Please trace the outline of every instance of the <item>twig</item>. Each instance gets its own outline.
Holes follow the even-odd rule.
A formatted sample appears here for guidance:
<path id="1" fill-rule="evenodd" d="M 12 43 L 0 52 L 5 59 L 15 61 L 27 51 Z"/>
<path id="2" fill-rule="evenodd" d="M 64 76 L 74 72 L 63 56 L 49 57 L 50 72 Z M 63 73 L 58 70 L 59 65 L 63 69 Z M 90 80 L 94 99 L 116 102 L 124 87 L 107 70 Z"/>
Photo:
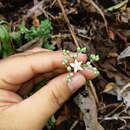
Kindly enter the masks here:
<path id="1" fill-rule="evenodd" d="M 121 94 L 128 88 L 130 87 L 130 82 L 126 84 L 120 91 Z"/>
<path id="2" fill-rule="evenodd" d="M 73 28 L 72 25 L 71 25 L 69 20 L 67 16 L 64 8 L 61 2 L 61 0 L 57 0 L 58 3 L 61 9 L 64 16 L 64 18 L 66 22 L 71 33 L 73 39 L 77 47 L 81 47 L 80 46 L 76 38 L 76 36 Z"/>
<path id="3" fill-rule="evenodd" d="M 42 12 L 43 12 L 43 13 L 48 20 L 49 17 L 47 13 L 44 8 L 40 11 Z"/>
<path id="4" fill-rule="evenodd" d="M 106 29 L 107 33 L 108 32 L 108 28 L 107 25 L 108 27 L 107 21 L 103 12 L 102 11 L 96 4 L 93 0 L 84 0 L 87 4 L 89 2 L 96 10 L 97 8 L 97 10 L 100 14 L 102 17 L 103 18 Z"/>
<path id="5" fill-rule="evenodd" d="M 106 117 L 108 117 L 118 110 L 121 106 L 123 106 L 124 103 L 123 102 L 121 103 L 112 111 L 105 116 Z"/>
<path id="6" fill-rule="evenodd" d="M 33 45 L 38 43 L 38 41 L 42 38 L 39 37 L 35 38 L 35 39 L 28 42 L 22 46 L 15 50 L 18 52 L 22 52 L 28 49 L 33 46 Z M 68 34 L 59 34 L 57 35 L 52 35 L 51 37 L 52 39 L 57 38 L 63 38 L 63 39 L 67 37 L 70 37 L 72 35 Z M 39 44 L 40 44 L 40 43 L 39 42 Z"/>
<path id="7" fill-rule="evenodd" d="M 78 124 L 79 120 L 76 120 L 72 125 L 70 128 L 70 130 L 73 130 L 76 126 Z"/>
<path id="8" fill-rule="evenodd" d="M 53 0 L 52 5 L 51 3 L 50 8 L 52 8 L 56 2 L 58 0 Z"/>
<path id="9" fill-rule="evenodd" d="M 34 14 L 37 16 L 39 15 L 39 12 L 38 11 L 43 9 L 43 7 L 45 3 L 51 1 L 49 0 L 43 0 L 41 1 L 34 6 L 33 8 L 29 9 L 27 15 L 24 16 L 23 19 L 24 20 L 26 21 L 26 19 Z M 37 12 L 38 12 L 38 13 L 37 14 Z"/>
<path id="10" fill-rule="evenodd" d="M 79 36 L 89 40 L 93 39 L 92 38 L 85 35 L 79 34 L 78 33 Z"/>
<path id="11" fill-rule="evenodd" d="M 95 100 L 96 104 L 99 105 L 99 101 L 98 97 L 96 93 L 96 91 L 91 80 L 89 80 L 89 84 L 90 88 Z"/>
<path id="12" fill-rule="evenodd" d="M 69 34 L 62 34 L 60 33 L 56 35 L 52 35 L 51 37 L 52 39 L 57 38 L 66 38 L 72 36 Z"/>
<path id="13" fill-rule="evenodd" d="M 38 1 L 39 0 L 33 0 L 34 6 L 37 5 Z"/>
<path id="14" fill-rule="evenodd" d="M 109 117 L 101 118 L 97 118 L 100 120 L 122 120 L 127 119 L 125 120 L 130 120 L 130 116 L 122 116 L 118 117 L 114 116 L 113 117 Z"/>
<path id="15" fill-rule="evenodd" d="M 35 40 L 30 41 L 24 45 L 17 49 L 16 50 L 16 51 L 21 52 L 22 52 L 28 49 L 29 48 L 38 41 L 41 39 L 38 37 L 34 39 Z"/>
<path id="16" fill-rule="evenodd" d="M 69 29 L 71 33 L 73 39 L 77 47 L 80 47 L 78 42 L 74 31 L 72 25 L 71 25 L 69 20 L 67 16 L 64 8 L 61 2 L 61 0 L 57 0 L 58 3 L 61 9 L 64 16 L 64 18 L 67 23 Z M 93 86 L 92 81 L 89 81 L 91 90 L 96 101 L 97 105 L 99 105 L 99 101 L 95 90 Z"/>

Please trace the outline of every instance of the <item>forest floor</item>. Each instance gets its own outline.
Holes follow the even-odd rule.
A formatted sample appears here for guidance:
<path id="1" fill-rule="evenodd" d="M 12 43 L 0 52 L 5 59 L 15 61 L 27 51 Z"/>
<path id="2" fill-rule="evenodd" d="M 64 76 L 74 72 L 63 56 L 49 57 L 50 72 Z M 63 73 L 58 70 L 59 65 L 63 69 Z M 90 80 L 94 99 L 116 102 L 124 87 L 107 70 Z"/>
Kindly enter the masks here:
<path id="1" fill-rule="evenodd" d="M 130 130 L 130 112 L 129 108 L 130 104 L 130 1 L 126 0 L 59 0 L 28 0 L 24 1 L 20 0 L 14 0 L 10 1 L 6 0 L 0 1 L 0 19 L 6 21 L 10 24 L 11 28 L 11 33 L 17 32 L 19 24 L 24 24 L 28 29 L 32 26 L 39 27 L 42 20 L 48 19 L 51 23 L 53 28 L 51 38 L 49 38 L 49 42 L 55 47 L 54 51 L 55 50 L 67 49 L 71 51 L 76 51 L 76 47 L 86 47 L 88 51 L 87 55 L 94 54 L 92 53 L 100 55 L 100 60 L 94 64 L 100 72 L 99 76 L 91 82 L 91 91 L 96 103 L 96 109 L 97 117 L 95 117 L 101 125 L 105 130 Z M 97 130 L 99 129 L 88 128 L 85 124 L 84 114 L 75 103 L 74 99 L 78 93 L 82 93 L 86 90 L 80 90 L 77 94 L 72 97 L 55 115 L 52 120 L 50 120 L 48 124 L 44 130 L 49 130 L 47 129 L 56 130 Z M 15 52 L 20 51 L 24 51 L 36 47 L 42 46 L 39 39 L 34 38 L 28 42 L 25 41 L 18 45 L 13 41 L 13 48 Z M 89 112 L 91 116 L 91 112 L 88 108 L 86 112 Z M 91 120 L 95 120 L 92 117 Z"/>

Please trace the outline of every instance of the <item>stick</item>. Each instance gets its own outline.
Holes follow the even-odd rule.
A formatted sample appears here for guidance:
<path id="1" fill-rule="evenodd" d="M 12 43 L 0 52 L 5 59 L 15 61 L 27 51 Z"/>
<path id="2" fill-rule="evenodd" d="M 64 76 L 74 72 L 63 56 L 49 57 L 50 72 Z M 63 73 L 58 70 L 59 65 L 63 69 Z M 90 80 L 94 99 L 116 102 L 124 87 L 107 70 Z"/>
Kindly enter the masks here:
<path id="1" fill-rule="evenodd" d="M 124 103 L 123 102 L 121 103 L 113 110 L 104 117 L 108 117 L 118 110 L 119 108 L 123 106 Z"/>
<path id="2" fill-rule="evenodd" d="M 19 48 L 15 50 L 17 51 L 20 52 L 22 52 L 28 49 L 29 48 L 38 41 L 41 39 L 38 37 L 33 40 L 28 42 Z"/>
<path id="3" fill-rule="evenodd" d="M 89 85 L 93 95 L 95 100 L 96 104 L 99 105 L 99 101 L 98 97 L 96 93 L 95 86 L 94 88 L 93 84 L 91 80 L 89 80 Z"/>
<path id="4" fill-rule="evenodd" d="M 113 117 L 109 117 L 101 118 L 97 118 L 100 120 L 122 120 L 123 119 L 130 120 L 130 116 L 122 116 L 118 117 L 114 116 Z"/>
<path id="5" fill-rule="evenodd" d="M 43 0 L 41 1 L 34 6 L 33 8 L 29 9 L 27 15 L 26 14 L 23 18 L 26 22 L 26 19 L 36 13 L 36 10 L 37 12 L 40 8 L 42 10 L 43 9 L 43 5 L 47 2 L 51 1 L 49 0 Z"/>
<path id="6" fill-rule="evenodd" d="M 64 8 L 61 2 L 61 0 L 57 0 L 58 3 L 61 9 L 65 20 L 71 33 L 73 39 L 77 47 L 80 47 L 78 41 L 77 41 L 75 33 L 73 28 L 72 25 L 71 25 L 69 20 L 67 16 Z"/>
<path id="7" fill-rule="evenodd" d="M 61 2 L 61 0 L 57 0 L 58 3 L 61 9 L 64 16 L 64 18 L 66 22 L 71 33 L 73 39 L 78 49 L 79 46 L 80 48 L 78 41 L 77 41 L 75 33 L 71 24 L 70 23 L 70 22 L 67 16 L 64 8 Z M 99 104 L 99 102 L 95 89 L 92 84 L 92 81 L 89 81 L 91 90 L 95 99 L 96 103 Z"/>
<path id="8" fill-rule="evenodd" d="M 79 120 L 76 120 L 72 125 L 70 129 L 71 130 L 73 130 L 76 126 L 78 124 Z"/>

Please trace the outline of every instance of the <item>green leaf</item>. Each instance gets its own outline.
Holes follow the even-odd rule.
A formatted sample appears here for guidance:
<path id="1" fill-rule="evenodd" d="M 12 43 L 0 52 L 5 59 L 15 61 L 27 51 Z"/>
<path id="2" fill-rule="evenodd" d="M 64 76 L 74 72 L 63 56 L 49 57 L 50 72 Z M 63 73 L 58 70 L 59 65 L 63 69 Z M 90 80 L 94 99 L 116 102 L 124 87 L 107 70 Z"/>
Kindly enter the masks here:
<path id="1" fill-rule="evenodd" d="M 17 33 L 11 33 L 10 35 L 12 39 L 16 41 L 16 43 L 18 46 L 18 47 L 22 46 L 22 36 L 20 32 L 15 32 Z"/>
<path id="2" fill-rule="evenodd" d="M 23 24 L 19 26 L 19 29 L 22 34 L 23 32 L 23 34 L 28 32 L 29 31 Z"/>
<path id="3" fill-rule="evenodd" d="M 51 44 L 50 44 L 47 42 L 43 44 L 43 48 L 49 49 L 50 50 L 54 50 L 55 48 L 55 46 Z"/>
<path id="4" fill-rule="evenodd" d="M 12 55 L 14 51 L 12 45 L 11 39 L 9 33 L 6 28 L 7 26 L 5 28 L 5 25 L 0 25 L 0 37 L 1 51 L 2 56 L 4 57 Z"/>
<path id="5" fill-rule="evenodd" d="M 46 48 L 50 50 L 54 50 L 55 49 L 54 45 L 50 44 L 49 44 L 48 40 L 51 36 L 52 26 L 51 27 L 51 22 L 48 20 L 43 20 L 45 21 L 41 21 L 41 23 L 39 27 L 35 27 L 33 26 L 29 29 L 27 29 L 24 25 L 20 25 L 19 28 L 20 33 L 22 34 L 21 36 L 23 35 L 26 40 L 29 41 L 30 41 L 38 37 L 43 37 L 43 43 L 42 47 Z M 16 36 L 16 37 L 13 38 L 18 41 L 20 38 Z"/>

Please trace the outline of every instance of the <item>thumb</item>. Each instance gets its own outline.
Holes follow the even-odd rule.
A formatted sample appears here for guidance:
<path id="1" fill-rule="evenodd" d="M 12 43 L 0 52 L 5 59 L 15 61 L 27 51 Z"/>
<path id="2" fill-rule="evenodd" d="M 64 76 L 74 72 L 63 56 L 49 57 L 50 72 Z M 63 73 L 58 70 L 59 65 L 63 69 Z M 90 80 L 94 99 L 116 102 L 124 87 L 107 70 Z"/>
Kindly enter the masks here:
<path id="1" fill-rule="evenodd" d="M 18 117 L 17 119 L 21 119 L 17 124 L 19 125 L 24 123 L 25 129 L 29 129 L 33 128 L 36 129 L 41 129 L 52 115 L 56 112 L 67 99 L 78 89 L 85 84 L 85 78 L 82 74 L 78 73 L 76 73 L 73 77 L 71 82 L 69 83 L 67 83 L 66 78 L 67 74 L 63 74 L 57 77 L 50 82 L 45 86 L 38 91 L 30 97 L 22 102 L 16 105 L 9 109 L 7 110 L 10 111 L 7 115 L 11 114 L 15 113 L 15 119 L 17 115 Z M 31 124 L 31 128 L 30 127 L 30 123 Z M 21 127 L 23 127 L 22 125 Z M 17 114 L 16 113 L 17 111 Z M 26 117 L 28 118 L 25 118 Z"/>

